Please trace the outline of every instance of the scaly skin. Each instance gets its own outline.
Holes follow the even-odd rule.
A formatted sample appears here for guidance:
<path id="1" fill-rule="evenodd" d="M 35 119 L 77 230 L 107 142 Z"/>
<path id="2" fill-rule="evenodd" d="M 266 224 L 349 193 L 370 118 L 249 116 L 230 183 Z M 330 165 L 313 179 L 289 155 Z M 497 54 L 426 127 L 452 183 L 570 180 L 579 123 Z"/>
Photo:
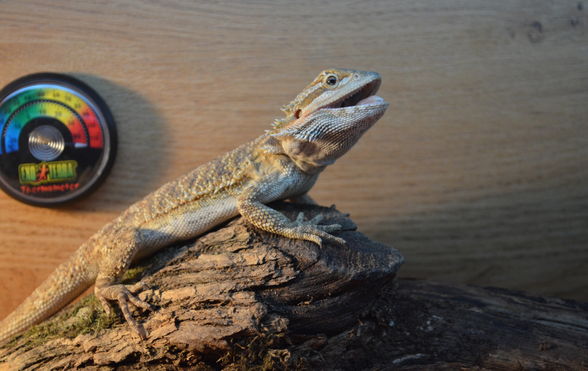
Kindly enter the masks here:
<path id="1" fill-rule="evenodd" d="M 381 82 L 378 73 L 336 69 L 324 71 L 283 110 L 288 117 L 276 121 L 272 130 L 261 136 L 165 185 L 135 204 L 101 229 L 85 243 L 45 281 L 12 313 L 0 323 L 0 343 L 53 315 L 92 285 L 106 312 L 110 312 L 110 301 L 117 301 L 128 323 L 140 337 L 146 338 L 146 331 L 130 315 L 128 303 L 147 309 L 152 309 L 149 304 L 133 296 L 145 286 L 141 283 L 129 287 L 119 283 L 131 263 L 177 241 L 190 239 L 240 214 L 258 228 L 294 239 L 310 240 L 322 246 L 323 241 L 344 246 L 345 240 L 330 234 L 340 229 L 340 225 L 319 225 L 322 215 L 305 222 L 302 212 L 294 222 L 264 204 L 277 200 L 288 199 L 294 202 L 315 203 L 307 193 L 315 183 L 320 172 L 349 150 L 359 139 L 385 112 L 387 105 L 381 98 L 374 96 Z"/>

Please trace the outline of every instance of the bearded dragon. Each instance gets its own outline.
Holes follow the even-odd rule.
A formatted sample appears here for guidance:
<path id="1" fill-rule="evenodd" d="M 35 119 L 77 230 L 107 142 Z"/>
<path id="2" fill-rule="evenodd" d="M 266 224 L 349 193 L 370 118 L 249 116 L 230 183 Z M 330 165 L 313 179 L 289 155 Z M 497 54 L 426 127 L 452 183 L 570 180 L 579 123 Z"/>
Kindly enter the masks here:
<path id="1" fill-rule="evenodd" d="M 325 168 L 347 152 L 384 113 L 388 105 L 383 99 L 374 95 L 380 86 L 381 79 L 378 73 L 341 69 L 329 69 L 324 71 L 289 104 L 282 109 L 288 116 L 275 122 L 272 130 L 165 185 L 136 203 L 101 229 L 86 242 L 65 262 L 58 267 L 19 307 L 0 323 L 0 343 L 53 315 L 95 283 L 95 293 L 107 314 L 111 312 L 110 301 L 116 301 L 130 326 L 142 339 L 148 337 L 143 326 L 135 321 L 129 310 L 129 303 L 137 307 L 153 310 L 151 305 L 134 296 L 147 286 L 142 283 L 127 286 L 120 283 L 122 276 L 132 262 L 149 255 L 166 246 L 178 241 L 191 239 L 240 214 L 249 222 L 260 229 L 294 239 L 308 240 L 321 245 L 325 242 L 344 246 L 346 241 L 330 234 L 341 229 L 340 225 L 320 225 L 321 215 L 305 222 L 302 212 L 294 222 L 265 205 L 271 201 L 288 199 L 293 202 L 316 204 L 307 193 Z"/>

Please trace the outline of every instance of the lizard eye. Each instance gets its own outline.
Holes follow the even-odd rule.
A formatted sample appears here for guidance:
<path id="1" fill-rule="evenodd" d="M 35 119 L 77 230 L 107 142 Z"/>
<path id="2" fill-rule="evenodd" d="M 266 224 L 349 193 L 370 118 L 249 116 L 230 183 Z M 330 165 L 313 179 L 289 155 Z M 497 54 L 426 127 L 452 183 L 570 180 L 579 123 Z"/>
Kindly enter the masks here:
<path id="1" fill-rule="evenodd" d="M 338 81 L 337 76 L 333 75 L 328 75 L 325 80 L 325 83 L 331 87 L 333 87 L 337 85 Z"/>

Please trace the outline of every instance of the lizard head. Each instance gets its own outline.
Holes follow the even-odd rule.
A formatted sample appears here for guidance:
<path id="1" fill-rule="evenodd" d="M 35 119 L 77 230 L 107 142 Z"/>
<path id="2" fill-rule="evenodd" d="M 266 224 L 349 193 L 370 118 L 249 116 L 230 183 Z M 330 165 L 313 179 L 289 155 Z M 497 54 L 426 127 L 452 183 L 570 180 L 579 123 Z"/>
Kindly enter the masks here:
<path id="1" fill-rule="evenodd" d="M 332 163 L 347 152 L 360 138 L 384 113 L 388 105 L 383 99 L 375 95 L 382 81 L 379 73 L 362 71 L 335 69 L 329 69 L 324 71 L 289 104 L 283 110 L 288 116 L 284 119 L 277 121 L 269 135 L 280 141 L 283 152 L 291 158 L 301 167 L 323 167 Z"/>

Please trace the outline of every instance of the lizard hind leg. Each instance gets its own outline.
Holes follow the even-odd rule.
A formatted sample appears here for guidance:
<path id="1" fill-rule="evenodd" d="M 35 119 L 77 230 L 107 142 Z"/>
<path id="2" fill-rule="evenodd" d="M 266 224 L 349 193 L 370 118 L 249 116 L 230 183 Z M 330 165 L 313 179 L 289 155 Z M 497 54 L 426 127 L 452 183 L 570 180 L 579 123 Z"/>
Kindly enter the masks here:
<path id="1" fill-rule="evenodd" d="M 129 303 L 136 307 L 149 310 L 153 310 L 153 306 L 133 296 L 142 290 L 148 288 L 146 284 L 142 282 L 137 283 L 133 285 L 124 285 L 120 283 L 123 275 L 128 268 L 136 253 L 142 246 L 140 230 L 136 228 L 125 227 L 124 225 L 119 225 L 119 228 L 114 227 L 109 244 L 101 246 L 102 258 L 97 279 L 95 285 L 95 294 L 101 303 L 107 315 L 111 314 L 111 307 L 108 301 L 116 301 L 130 327 L 144 340 L 147 336 L 145 329 L 133 318 L 129 309 Z"/>

